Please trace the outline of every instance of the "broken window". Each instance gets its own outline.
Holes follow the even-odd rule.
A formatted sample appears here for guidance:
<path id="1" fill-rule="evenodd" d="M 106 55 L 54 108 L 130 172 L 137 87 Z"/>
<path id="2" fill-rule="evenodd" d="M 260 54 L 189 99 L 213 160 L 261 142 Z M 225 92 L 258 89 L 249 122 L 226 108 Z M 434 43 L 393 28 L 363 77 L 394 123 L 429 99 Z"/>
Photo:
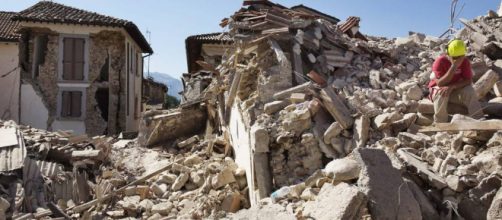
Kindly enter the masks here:
<path id="1" fill-rule="evenodd" d="M 77 118 L 82 116 L 82 111 L 81 107 L 82 99 L 82 91 L 62 91 L 61 96 L 62 94 L 61 111 L 61 117 L 68 117 Z"/>
<path id="2" fill-rule="evenodd" d="M 96 92 L 96 93 L 95 97 L 97 102 L 101 113 L 101 117 L 106 121 L 108 121 L 109 102 L 109 89 L 107 88 L 99 88 Z"/>
<path id="3" fill-rule="evenodd" d="M 62 65 L 63 63 L 62 72 L 62 80 L 84 80 L 85 50 L 85 39 L 81 38 L 65 37 L 63 40 L 63 56 Z"/>

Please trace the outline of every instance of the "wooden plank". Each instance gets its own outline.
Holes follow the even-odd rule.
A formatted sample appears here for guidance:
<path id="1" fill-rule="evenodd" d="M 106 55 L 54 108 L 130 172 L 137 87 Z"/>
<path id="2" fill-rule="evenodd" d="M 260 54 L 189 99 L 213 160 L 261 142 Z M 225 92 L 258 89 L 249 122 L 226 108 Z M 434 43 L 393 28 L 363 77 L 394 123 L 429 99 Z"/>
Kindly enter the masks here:
<path id="1" fill-rule="evenodd" d="M 350 128 L 353 124 L 354 123 L 354 119 L 352 118 L 349 110 L 345 104 L 331 88 L 328 87 L 321 89 L 320 96 L 325 107 L 328 111 L 343 128 L 346 129 Z"/>
<path id="2" fill-rule="evenodd" d="M 464 122 L 458 123 L 437 123 L 427 127 L 423 127 L 418 131 L 421 132 L 431 132 L 454 131 L 493 131 L 502 130 L 502 120 L 491 120 L 489 121 Z"/>
<path id="3" fill-rule="evenodd" d="M 126 188 L 140 184 L 149 179 L 163 172 L 168 170 L 172 168 L 173 163 L 169 163 L 169 164 L 157 170 L 138 179 L 114 191 L 113 191 L 109 194 L 105 195 L 99 199 L 95 199 L 86 203 L 66 209 L 67 212 L 71 210 L 75 213 L 79 213 L 84 211 L 90 208 L 98 203 L 108 199 L 119 193 L 122 193 Z"/>
<path id="4" fill-rule="evenodd" d="M 313 87 L 313 86 L 312 82 L 306 82 L 306 83 L 296 86 L 280 92 L 275 93 L 272 97 L 276 100 L 281 100 L 289 98 L 292 93 L 300 93 L 305 91 L 308 89 Z"/>
<path id="5" fill-rule="evenodd" d="M 492 70 L 488 70 L 473 86 L 475 91 L 478 98 L 479 99 L 483 98 L 494 86 L 499 79 L 499 75 L 494 71 Z"/>

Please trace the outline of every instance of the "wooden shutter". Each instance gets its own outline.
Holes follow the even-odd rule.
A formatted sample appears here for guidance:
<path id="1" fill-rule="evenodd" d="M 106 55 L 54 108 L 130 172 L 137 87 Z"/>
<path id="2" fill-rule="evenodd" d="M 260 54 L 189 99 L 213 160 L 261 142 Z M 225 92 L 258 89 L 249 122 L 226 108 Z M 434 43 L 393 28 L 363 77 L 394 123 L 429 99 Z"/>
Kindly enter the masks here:
<path id="1" fill-rule="evenodd" d="M 68 91 L 63 91 L 62 94 L 61 112 L 61 114 L 62 117 L 67 117 L 71 116 L 71 93 Z"/>
<path id="2" fill-rule="evenodd" d="M 73 80 L 83 80 L 84 78 L 84 63 L 85 65 L 84 55 L 85 49 L 84 51 L 85 43 L 85 39 L 76 38 L 75 40 L 74 38 L 74 49 L 73 54 L 74 58 L 73 60 L 74 72 L 74 76 Z"/>
<path id="3" fill-rule="evenodd" d="M 63 41 L 63 80 L 72 80 L 74 75 L 73 60 L 73 51 L 74 39 L 72 38 L 64 38 Z"/>
<path id="4" fill-rule="evenodd" d="M 82 113 L 81 110 L 82 96 L 82 92 L 78 91 L 74 91 L 72 92 L 71 93 L 71 109 L 72 107 L 71 117 L 81 117 Z"/>
<path id="5" fill-rule="evenodd" d="M 85 52 L 85 39 L 81 38 L 64 38 L 63 41 L 63 80 L 84 80 Z"/>

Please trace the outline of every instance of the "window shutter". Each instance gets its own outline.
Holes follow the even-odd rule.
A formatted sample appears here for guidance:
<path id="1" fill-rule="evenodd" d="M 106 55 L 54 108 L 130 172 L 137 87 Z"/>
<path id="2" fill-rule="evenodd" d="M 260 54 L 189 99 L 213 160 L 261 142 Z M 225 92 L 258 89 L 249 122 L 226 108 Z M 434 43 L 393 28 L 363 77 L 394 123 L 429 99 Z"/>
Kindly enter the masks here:
<path id="1" fill-rule="evenodd" d="M 74 55 L 73 53 L 74 58 L 73 63 L 74 61 L 74 76 L 73 80 L 83 80 L 84 78 L 84 66 L 85 62 L 84 57 L 85 39 L 81 39 L 78 38 L 74 39 Z"/>
<path id="2" fill-rule="evenodd" d="M 74 75 L 73 70 L 74 72 L 73 63 L 73 51 L 74 39 L 72 38 L 64 38 L 63 41 L 63 80 L 72 80 Z"/>
<path id="3" fill-rule="evenodd" d="M 81 108 L 82 96 L 82 92 L 76 91 L 71 92 L 72 95 L 71 100 L 72 112 L 71 116 L 74 117 L 81 117 L 82 113 Z"/>
<path id="4" fill-rule="evenodd" d="M 62 117 L 67 117 L 71 115 L 71 99 L 70 92 L 66 91 L 63 91 L 62 94 L 61 112 L 61 114 Z"/>

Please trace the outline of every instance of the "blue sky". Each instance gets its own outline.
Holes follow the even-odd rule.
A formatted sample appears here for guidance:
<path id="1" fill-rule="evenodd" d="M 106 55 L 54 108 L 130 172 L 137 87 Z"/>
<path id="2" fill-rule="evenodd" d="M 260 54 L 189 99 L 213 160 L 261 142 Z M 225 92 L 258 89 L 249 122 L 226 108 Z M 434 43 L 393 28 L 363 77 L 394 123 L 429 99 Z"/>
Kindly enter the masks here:
<path id="1" fill-rule="evenodd" d="M 83 9 L 132 21 L 136 23 L 142 32 L 151 31 L 151 43 L 155 53 L 152 57 L 150 71 L 166 73 L 172 76 L 178 77 L 187 70 L 184 40 L 188 36 L 196 34 L 219 32 L 223 30 L 218 25 L 222 18 L 230 16 L 241 7 L 242 1 L 237 0 L 102 0 L 53 0 L 57 2 Z M 449 27 L 450 0 L 312 0 L 308 1 L 292 0 L 276 0 L 276 2 L 289 7 L 294 5 L 303 4 L 339 18 L 343 21 L 349 16 L 358 16 L 362 18 L 361 29 L 363 33 L 375 36 L 393 37 L 406 36 L 410 30 L 436 36 L 444 32 Z M 486 14 L 489 9 L 496 10 L 500 4 L 500 0 L 460 0 L 465 6 L 461 17 L 470 19 Z M 38 2 L 38 0 L 1 0 L 0 11 L 20 11 Z"/>

